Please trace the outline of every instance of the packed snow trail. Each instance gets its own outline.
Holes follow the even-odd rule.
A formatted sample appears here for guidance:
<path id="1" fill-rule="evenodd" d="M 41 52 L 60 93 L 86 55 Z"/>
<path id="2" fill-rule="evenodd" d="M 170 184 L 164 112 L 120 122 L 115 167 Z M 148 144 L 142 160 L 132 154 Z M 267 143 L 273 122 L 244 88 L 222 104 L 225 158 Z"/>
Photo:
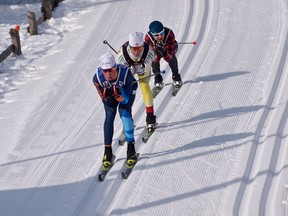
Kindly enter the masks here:
<path id="1" fill-rule="evenodd" d="M 0 108 L 6 115 L 1 120 L 9 126 L 15 125 L 15 135 L 1 125 L 6 143 L 2 147 L 0 170 L 0 215 L 48 215 L 216 215 L 288 215 L 287 181 L 288 149 L 286 144 L 288 111 L 285 85 L 288 80 L 287 43 L 287 0 L 265 1 L 261 0 L 249 1 L 180 0 L 110 1 L 88 0 L 84 2 L 65 0 L 54 13 L 56 17 L 46 23 L 48 36 L 44 34 L 30 38 L 26 36 L 23 51 L 29 54 L 15 60 L 15 64 L 32 64 L 37 72 L 29 82 L 12 86 L 15 90 L 1 96 Z M 197 45 L 179 45 L 178 57 L 179 67 L 184 84 L 175 98 L 171 94 L 171 70 L 164 61 L 160 67 L 168 72 L 163 77 L 166 85 L 154 101 L 159 126 L 145 145 L 141 141 L 140 133 L 145 125 L 145 110 L 139 90 L 133 108 L 133 116 L 135 123 L 136 150 L 140 153 L 140 158 L 128 180 L 122 180 L 121 170 L 126 157 L 126 146 L 118 146 L 117 139 L 122 130 L 120 118 L 116 117 L 113 150 L 117 161 L 103 182 L 98 182 L 97 175 L 103 155 L 103 131 L 104 111 L 103 106 L 92 83 L 92 78 L 97 67 L 99 56 L 107 51 L 114 52 L 102 42 L 106 39 L 116 50 L 126 41 L 131 31 L 147 32 L 149 23 L 156 19 L 160 20 L 174 31 L 178 41 L 197 41 Z M 26 58 L 33 57 L 33 49 L 26 44 L 45 36 L 58 39 L 47 43 L 48 50 L 25 62 Z M 9 10 L 20 10 L 20 6 L 11 6 Z M 9 97 L 18 99 L 17 107 Z M 24 75 L 32 75 L 21 66 Z"/>

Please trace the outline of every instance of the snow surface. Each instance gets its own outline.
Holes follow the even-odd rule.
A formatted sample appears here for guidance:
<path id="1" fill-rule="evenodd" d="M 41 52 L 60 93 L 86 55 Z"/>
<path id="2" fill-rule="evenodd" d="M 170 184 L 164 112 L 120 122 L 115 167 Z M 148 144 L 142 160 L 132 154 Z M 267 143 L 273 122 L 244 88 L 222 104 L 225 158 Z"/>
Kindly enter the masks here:
<path id="1" fill-rule="evenodd" d="M 39 36 L 29 36 L 26 30 L 28 21 L 26 15 L 27 10 L 36 12 L 38 18 L 41 14 L 39 1 L 27 1 L 23 4 L 0 5 L 0 54 L 10 45 L 9 29 L 19 25 L 23 55 L 6 59 L 0 66 L 0 212 L 1 216 L 141 215 L 288 215 L 288 150 L 287 141 L 288 127 L 287 123 L 288 109 L 287 97 L 288 69 L 288 23 L 288 0 L 282 0 L 193 0 L 116 0 L 112 1 L 98 0 L 64 0 L 54 11 L 52 19 L 39 26 Z M 117 146 L 117 138 L 122 130 L 120 118 L 116 117 L 113 150 L 118 160 L 103 183 L 96 180 L 103 154 L 103 130 L 104 112 L 102 104 L 92 82 L 92 78 L 98 65 L 98 57 L 111 49 L 102 43 L 105 39 L 117 50 L 128 38 L 129 31 L 147 32 L 150 21 L 158 19 L 174 31 L 179 42 L 197 40 L 197 46 L 180 44 L 177 56 L 184 85 L 176 97 L 171 96 L 171 71 L 164 61 L 160 66 L 167 71 L 163 78 L 167 85 L 154 101 L 159 127 L 147 143 L 142 145 L 140 134 L 145 124 L 145 114 L 140 89 L 133 108 L 133 115 L 136 126 L 136 150 L 141 153 L 140 160 L 128 180 L 121 180 L 121 170 L 126 154 L 126 146 Z"/>

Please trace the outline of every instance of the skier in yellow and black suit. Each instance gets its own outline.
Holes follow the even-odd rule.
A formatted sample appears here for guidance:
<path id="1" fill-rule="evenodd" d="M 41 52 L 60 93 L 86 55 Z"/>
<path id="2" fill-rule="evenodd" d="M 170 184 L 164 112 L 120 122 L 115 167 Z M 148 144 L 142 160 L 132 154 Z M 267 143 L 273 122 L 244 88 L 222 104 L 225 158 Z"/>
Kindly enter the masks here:
<path id="1" fill-rule="evenodd" d="M 118 53 L 118 63 L 123 64 L 129 67 L 133 75 L 138 77 L 140 79 L 139 84 L 141 91 L 142 91 L 144 104 L 146 108 L 146 115 L 147 113 L 146 119 L 147 127 L 154 127 L 156 124 L 156 116 L 154 115 L 153 100 L 152 92 L 149 83 L 150 77 L 146 77 L 151 75 L 151 64 L 154 58 L 154 52 L 148 44 L 144 44 L 144 34 L 139 32 L 133 32 L 129 34 L 129 41 L 122 45 Z"/>

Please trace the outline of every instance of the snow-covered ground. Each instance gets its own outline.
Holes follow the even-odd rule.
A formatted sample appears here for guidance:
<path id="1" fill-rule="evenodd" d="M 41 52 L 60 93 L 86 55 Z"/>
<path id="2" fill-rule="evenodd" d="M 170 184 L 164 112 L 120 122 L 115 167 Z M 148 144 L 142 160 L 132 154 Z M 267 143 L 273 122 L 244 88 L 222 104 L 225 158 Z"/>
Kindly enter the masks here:
<path id="1" fill-rule="evenodd" d="M 244 0 L 240 1 L 226 0 L 135 0 L 131 1 L 119 0 L 110 1 L 100 0 L 66 0 L 60 3 L 52 15 L 55 17 L 39 26 L 39 36 L 29 36 L 26 31 L 28 21 L 26 15 L 27 10 L 36 12 L 38 18 L 41 14 L 39 1 L 30 0 L 22 4 L 0 4 L 0 54 L 10 45 L 9 29 L 19 25 L 23 55 L 6 59 L 0 67 L 0 215 L 10 216 L 135 215 L 288 215 L 288 127 L 287 123 L 288 109 L 287 99 L 288 67 L 288 0 Z M 121 170 L 126 154 L 126 146 L 117 146 L 117 138 L 122 130 L 120 118 L 116 117 L 113 150 L 118 159 L 104 182 L 98 182 L 97 177 L 103 154 L 103 133 L 104 109 L 92 81 L 101 54 L 112 50 L 101 42 L 106 39 L 116 50 L 126 41 L 131 31 L 147 32 L 149 23 L 155 19 L 160 20 L 174 31 L 179 42 L 197 40 L 197 46 L 180 44 L 177 55 L 184 84 L 176 97 L 171 96 L 171 71 L 163 61 L 161 67 L 167 71 L 164 77 L 165 87 L 154 101 L 159 127 L 145 145 L 139 135 L 145 124 L 145 113 L 140 90 L 133 107 L 133 115 L 136 126 L 136 150 L 142 155 L 129 179 L 122 181 Z"/>

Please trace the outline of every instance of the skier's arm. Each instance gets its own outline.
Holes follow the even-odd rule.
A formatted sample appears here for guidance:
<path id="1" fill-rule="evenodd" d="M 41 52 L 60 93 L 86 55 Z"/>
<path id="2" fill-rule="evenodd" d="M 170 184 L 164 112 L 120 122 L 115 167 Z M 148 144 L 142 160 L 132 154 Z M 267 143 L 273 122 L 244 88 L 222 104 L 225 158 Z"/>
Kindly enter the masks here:
<path id="1" fill-rule="evenodd" d="M 121 47 L 118 52 L 117 56 L 118 64 L 122 64 L 123 65 L 128 66 L 128 64 L 126 60 L 125 59 L 123 52 L 123 48 Z"/>
<path id="2" fill-rule="evenodd" d="M 132 72 L 128 72 L 127 75 L 126 81 L 124 86 L 122 88 L 120 92 L 121 92 L 121 100 L 117 100 L 123 104 L 126 104 L 128 102 L 133 90 L 133 88 L 132 88 L 134 80 L 135 80 L 132 74 L 130 73 Z"/>
<path id="3" fill-rule="evenodd" d="M 102 100 L 104 99 L 103 90 L 102 92 L 101 87 L 98 81 L 96 74 L 95 74 L 93 78 L 93 82 L 95 87 L 96 87 L 96 89 L 99 95 Z"/>
<path id="4" fill-rule="evenodd" d="M 164 58 L 168 63 L 172 58 L 175 53 L 175 36 L 172 30 L 170 30 L 169 34 L 167 39 L 165 49 L 166 47 L 167 54 Z"/>
<path id="5" fill-rule="evenodd" d="M 111 89 L 104 87 L 104 88 L 100 85 L 98 80 L 96 76 L 96 74 L 93 78 L 93 83 L 96 88 L 97 91 L 100 97 L 103 102 L 106 101 L 110 100 L 114 97 L 113 96 Z"/>

